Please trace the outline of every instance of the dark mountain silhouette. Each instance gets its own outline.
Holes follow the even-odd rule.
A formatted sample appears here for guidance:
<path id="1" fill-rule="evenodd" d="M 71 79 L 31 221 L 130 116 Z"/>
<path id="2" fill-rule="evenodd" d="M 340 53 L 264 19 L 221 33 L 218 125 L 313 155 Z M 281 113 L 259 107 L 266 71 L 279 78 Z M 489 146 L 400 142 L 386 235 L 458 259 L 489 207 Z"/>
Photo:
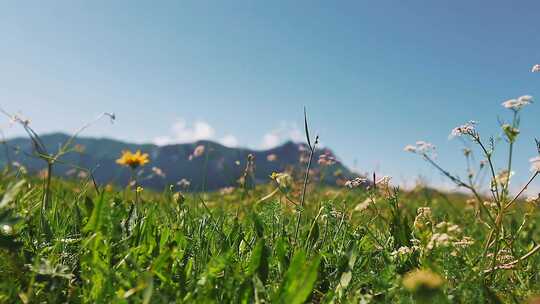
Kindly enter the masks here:
<path id="1" fill-rule="evenodd" d="M 82 173 L 71 165 L 90 169 L 99 184 L 112 183 L 123 186 L 129 182 L 131 174 L 129 169 L 115 164 L 122 150 L 139 150 L 150 155 L 151 162 L 139 170 L 138 179 L 143 186 L 161 190 L 183 179 L 190 181 L 192 190 L 213 190 L 229 186 L 238 186 L 237 179 L 243 175 L 249 153 L 253 155 L 255 164 L 254 179 L 256 183 L 268 182 L 272 172 L 280 172 L 287 169 L 302 172 L 305 165 L 300 162 L 300 158 L 307 153 L 305 145 L 289 142 L 269 150 L 254 150 L 243 148 L 230 148 L 211 141 L 199 141 L 194 143 L 159 146 L 151 144 L 133 144 L 110 139 L 81 137 L 74 140 L 80 151 L 67 153 L 54 168 L 54 176 L 75 178 Z M 30 172 L 38 172 L 46 167 L 45 163 L 33 155 L 32 141 L 27 138 L 15 138 L 7 141 L 9 155 L 0 152 L 0 162 L 5 165 L 8 160 L 24 166 Z M 336 181 L 354 176 L 345 166 L 338 162 L 323 169 L 325 183 L 336 185 Z M 54 152 L 70 137 L 66 134 L 56 133 L 42 136 L 41 139 L 49 153 Z M 316 150 L 312 168 L 316 171 L 321 169 L 317 161 L 322 154 L 333 155 L 329 149 Z M 201 145 L 205 147 L 205 155 L 193 157 L 194 148 Z"/>

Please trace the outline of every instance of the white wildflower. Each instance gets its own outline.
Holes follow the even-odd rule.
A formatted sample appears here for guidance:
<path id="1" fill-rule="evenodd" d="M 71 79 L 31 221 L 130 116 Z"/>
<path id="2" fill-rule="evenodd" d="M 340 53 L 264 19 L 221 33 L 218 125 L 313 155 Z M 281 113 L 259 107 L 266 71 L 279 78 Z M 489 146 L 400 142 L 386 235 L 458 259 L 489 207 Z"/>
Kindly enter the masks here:
<path id="1" fill-rule="evenodd" d="M 456 127 L 452 130 L 450 135 L 449 137 L 451 138 L 464 135 L 473 135 L 477 132 L 476 131 L 475 127 L 477 123 L 476 121 L 470 121 L 460 126 Z"/>
<path id="2" fill-rule="evenodd" d="M 431 250 L 438 247 L 446 247 L 450 245 L 451 245 L 451 238 L 448 234 L 444 233 L 434 233 L 431 238 L 427 246 L 425 247 L 429 250 Z"/>
<path id="3" fill-rule="evenodd" d="M 438 232 L 444 232 L 448 233 L 452 235 L 456 235 L 461 234 L 461 229 L 458 225 L 454 224 L 451 222 L 447 222 L 443 221 L 443 222 L 438 223 L 435 227 Z"/>
<path id="4" fill-rule="evenodd" d="M 351 189 L 359 187 L 363 185 L 366 185 L 367 181 L 367 178 L 357 177 L 349 181 L 345 182 L 345 186 Z"/>
<path id="5" fill-rule="evenodd" d="M 540 171 L 540 156 L 539 156 L 532 158 L 529 160 L 531 164 L 531 171 L 534 172 Z"/>
<path id="6" fill-rule="evenodd" d="M 165 178 L 166 176 L 164 172 L 161 168 L 155 166 L 151 168 L 152 171 L 154 175 L 159 176 L 157 177 Z"/>
<path id="7" fill-rule="evenodd" d="M 453 244 L 455 247 L 464 248 L 472 245 L 473 243 L 474 245 L 474 239 L 473 239 L 470 237 L 463 237 L 462 239 L 454 242 Z"/>
<path id="8" fill-rule="evenodd" d="M 402 246 L 397 250 L 394 251 L 390 254 L 393 256 L 402 256 L 412 254 L 415 250 L 415 248 L 413 247 Z"/>
<path id="9" fill-rule="evenodd" d="M 80 179 L 85 179 L 87 178 L 89 174 L 85 171 L 82 171 L 82 170 L 78 172 L 77 177 Z"/>
<path id="10" fill-rule="evenodd" d="M 497 256 L 497 260 L 502 264 L 508 263 L 514 260 L 515 259 L 510 250 L 506 249 L 502 249 Z M 489 253 L 488 255 L 487 253 L 487 257 L 491 258 L 493 257 L 493 253 Z"/>
<path id="11" fill-rule="evenodd" d="M 325 153 L 320 155 L 318 161 L 319 165 L 324 166 L 329 166 L 334 165 L 337 161 L 335 157 L 329 153 Z"/>
<path id="12" fill-rule="evenodd" d="M 407 145 L 404 147 L 404 151 L 407 152 L 416 153 L 417 150 L 415 146 L 411 145 Z"/>
<path id="13" fill-rule="evenodd" d="M 7 235 L 11 235 L 13 232 L 12 226 L 5 224 L 3 226 L 2 224 L 2 229 L 1 229 L 3 234 Z"/>
<path id="14" fill-rule="evenodd" d="M 536 72 L 540 72 L 540 64 L 536 64 L 532 67 L 531 72 L 536 73 Z"/>
<path id="15" fill-rule="evenodd" d="M 177 185 L 181 187 L 182 188 L 188 188 L 191 184 L 191 182 L 185 178 L 182 178 L 178 183 L 177 181 Z"/>
<path id="16" fill-rule="evenodd" d="M 221 188 L 219 192 L 220 192 L 221 195 L 228 195 L 233 193 L 235 189 L 234 187 L 223 187 L 225 188 Z"/>
<path id="17" fill-rule="evenodd" d="M 514 171 L 509 172 L 508 170 L 502 170 L 495 176 L 495 180 L 498 184 L 503 185 L 505 185 L 509 184 L 511 178 L 514 174 Z"/>
<path id="18" fill-rule="evenodd" d="M 502 106 L 508 109 L 513 109 L 511 110 L 517 111 L 524 107 L 525 106 L 531 104 L 533 100 L 533 97 L 529 95 L 524 95 L 514 99 L 510 99 L 502 103 Z"/>
<path id="19" fill-rule="evenodd" d="M 376 185 L 388 185 L 390 183 L 391 177 L 389 176 L 383 176 L 383 177 L 379 179 L 376 181 Z"/>
<path id="20" fill-rule="evenodd" d="M 523 103 L 529 104 L 533 102 L 533 97 L 530 95 L 523 95 L 518 98 L 518 102 L 519 101 Z"/>
<path id="21" fill-rule="evenodd" d="M 416 153 L 421 155 L 432 154 L 434 157 L 435 153 L 436 147 L 432 144 L 428 142 L 424 141 L 418 141 L 413 145 L 407 145 L 404 147 L 404 151 L 407 152 Z"/>
<path id="22" fill-rule="evenodd" d="M 483 204 L 485 206 L 488 208 L 489 208 L 493 209 L 497 207 L 497 204 L 495 202 L 489 201 L 484 201 Z"/>
<path id="23" fill-rule="evenodd" d="M 443 221 L 443 222 L 438 223 L 435 227 L 438 229 L 446 229 L 447 226 L 447 222 Z"/>
<path id="24" fill-rule="evenodd" d="M 416 144 L 417 151 L 421 152 L 422 153 L 426 153 L 435 150 L 435 146 L 432 144 L 428 142 L 422 141 L 417 141 Z"/>
<path id="25" fill-rule="evenodd" d="M 277 160 L 277 158 L 278 158 L 276 154 L 269 154 L 267 157 L 267 161 L 269 162 L 273 162 Z"/>
<path id="26" fill-rule="evenodd" d="M 203 155 L 205 150 L 205 146 L 203 145 L 198 145 L 194 150 L 193 154 L 195 157 L 199 157 Z"/>
<path id="27" fill-rule="evenodd" d="M 455 234 L 459 234 L 461 233 L 461 229 L 458 225 L 454 224 L 447 227 L 447 232 L 450 233 Z"/>
<path id="28" fill-rule="evenodd" d="M 343 213 L 339 211 L 335 210 L 331 210 L 330 213 L 330 215 L 334 218 L 341 218 L 343 215 Z"/>
<path id="29" fill-rule="evenodd" d="M 535 203 L 539 201 L 540 199 L 540 192 L 539 194 L 531 196 L 529 196 L 526 198 L 526 202 L 529 203 Z"/>

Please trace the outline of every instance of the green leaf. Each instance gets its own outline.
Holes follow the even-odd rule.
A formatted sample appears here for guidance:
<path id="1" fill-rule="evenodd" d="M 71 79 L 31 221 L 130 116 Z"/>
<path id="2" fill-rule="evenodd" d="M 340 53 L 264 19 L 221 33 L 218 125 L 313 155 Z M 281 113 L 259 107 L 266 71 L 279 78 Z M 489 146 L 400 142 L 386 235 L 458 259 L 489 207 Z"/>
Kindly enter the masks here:
<path id="1" fill-rule="evenodd" d="M 279 238 L 274 247 L 274 258 L 278 260 L 279 265 L 280 269 L 280 273 L 284 273 L 289 264 L 288 248 L 288 244 L 286 240 L 283 238 Z"/>
<path id="2" fill-rule="evenodd" d="M 280 287 L 278 297 L 275 302 L 291 304 L 300 304 L 305 302 L 311 294 L 315 283 L 317 279 L 318 270 L 320 262 L 320 258 L 319 256 L 308 262 L 306 252 L 302 250 L 295 254 L 289 267 L 285 275 L 285 278 Z"/>
<path id="3" fill-rule="evenodd" d="M 313 148 L 311 144 L 310 136 L 309 131 L 307 117 L 306 109 L 304 106 L 304 121 L 305 133 L 308 145 L 311 150 L 313 150 Z"/>
<path id="4" fill-rule="evenodd" d="M 20 180 L 20 181 L 14 184 L 15 185 L 12 184 L 8 185 L 8 188 L 1 200 L 0 203 L 0 209 L 5 207 L 10 203 L 13 201 L 20 191 L 22 187 L 25 183 L 27 181 L 23 180 Z"/>
<path id="5" fill-rule="evenodd" d="M 258 215 L 254 213 L 253 213 L 251 217 L 252 217 L 255 231 L 258 237 L 261 238 L 264 236 L 264 225 L 262 221 Z"/>
<path id="6" fill-rule="evenodd" d="M 151 274 L 147 274 L 145 282 L 146 287 L 145 288 L 143 292 L 143 304 L 149 304 L 153 293 L 153 288 L 154 282 L 153 277 Z"/>
<path id="7" fill-rule="evenodd" d="M 267 278 L 269 269 L 268 263 L 269 257 L 269 249 L 265 244 L 264 239 L 260 239 L 257 243 L 254 249 L 253 249 L 248 270 L 248 275 L 251 276 L 257 274 L 262 282 L 265 282 Z"/>
<path id="8" fill-rule="evenodd" d="M 101 221 L 103 210 L 102 211 L 104 204 L 104 192 L 102 192 L 98 201 L 93 208 L 91 216 L 87 224 L 84 228 L 83 230 L 86 232 L 98 232 Z"/>
<path id="9" fill-rule="evenodd" d="M 315 221 L 314 221 L 311 227 L 309 234 L 308 243 L 307 243 L 309 247 L 315 245 L 319 238 L 319 224 Z"/>

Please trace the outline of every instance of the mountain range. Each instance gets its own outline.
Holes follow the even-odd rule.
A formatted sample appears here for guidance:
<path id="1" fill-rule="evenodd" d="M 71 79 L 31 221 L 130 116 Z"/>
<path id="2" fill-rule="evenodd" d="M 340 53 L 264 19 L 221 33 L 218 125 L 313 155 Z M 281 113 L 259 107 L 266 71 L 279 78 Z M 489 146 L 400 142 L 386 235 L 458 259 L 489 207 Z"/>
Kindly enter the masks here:
<path id="1" fill-rule="evenodd" d="M 53 176 L 71 178 L 85 178 L 85 171 L 77 168 L 85 168 L 92 171 L 96 182 L 100 184 L 113 183 L 123 187 L 130 181 L 132 174 L 129 168 L 119 166 L 116 161 L 124 150 L 134 151 L 138 150 L 149 154 L 150 163 L 136 171 L 138 182 L 145 187 L 161 190 L 182 180 L 185 187 L 188 181 L 193 191 L 214 190 L 226 187 L 238 186 L 238 180 L 244 173 L 248 160 L 248 155 L 252 155 L 254 168 L 250 179 L 255 183 L 269 182 L 269 176 L 274 172 L 282 172 L 286 170 L 301 175 L 305 169 L 308 150 L 306 145 L 289 141 L 277 147 L 266 150 L 255 150 L 244 148 L 231 148 L 212 141 L 199 141 L 192 143 L 159 146 L 152 144 L 137 144 L 102 138 L 78 137 L 73 142 L 76 151 L 63 155 L 54 167 Z M 0 153 L 0 163 L 22 166 L 31 173 L 39 173 L 46 168 L 46 163 L 35 155 L 30 138 L 20 137 L 7 140 L 5 153 Z M 355 176 L 350 170 L 338 161 L 334 163 L 335 157 L 330 149 L 325 148 L 315 151 L 312 169 L 316 173 L 314 178 L 324 176 L 323 182 L 334 185 Z M 62 133 L 53 133 L 39 137 L 49 153 L 53 153 L 71 137 Z M 320 166 L 318 159 L 328 162 L 326 166 Z"/>

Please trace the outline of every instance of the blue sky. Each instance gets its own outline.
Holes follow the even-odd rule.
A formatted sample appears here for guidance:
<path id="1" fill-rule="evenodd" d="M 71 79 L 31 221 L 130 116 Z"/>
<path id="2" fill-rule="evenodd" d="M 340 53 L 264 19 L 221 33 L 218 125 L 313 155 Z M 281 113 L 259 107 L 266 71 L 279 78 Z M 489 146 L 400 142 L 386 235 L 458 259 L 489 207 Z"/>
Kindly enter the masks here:
<path id="1" fill-rule="evenodd" d="M 499 134 L 497 116 L 509 119 L 510 113 L 499 105 L 504 100 L 526 94 L 540 97 L 540 74 L 529 73 L 533 64 L 540 63 L 539 1 L 237 1 L 60 1 L 48 2 L 0 2 L 0 105 L 8 111 L 21 113 L 30 118 L 35 129 L 41 132 L 70 131 L 104 111 L 117 113 L 116 124 L 98 123 L 84 134 L 94 136 L 103 136 L 138 142 L 166 142 L 210 138 L 234 145 L 262 148 L 290 138 L 301 139 L 302 107 L 307 107 L 313 129 L 319 133 L 324 144 L 332 148 L 345 163 L 362 171 L 376 171 L 410 183 L 420 174 L 435 184 L 442 184 L 443 178 L 420 159 L 402 151 L 405 145 L 422 139 L 438 145 L 440 162 L 458 174 L 464 165 L 460 152 L 461 142 L 447 140 L 450 129 L 472 118 L 479 122 L 479 130 L 487 136 Z M 533 138 L 540 135 L 540 105 L 534 104 L 523 111 L 521 135 L 516 152 L 516 184 L 528 176 L 528 158 L 535 156 Z M 10 137 L 22 134 L 20 129 L 9 128 L 5 131 Z"/>

